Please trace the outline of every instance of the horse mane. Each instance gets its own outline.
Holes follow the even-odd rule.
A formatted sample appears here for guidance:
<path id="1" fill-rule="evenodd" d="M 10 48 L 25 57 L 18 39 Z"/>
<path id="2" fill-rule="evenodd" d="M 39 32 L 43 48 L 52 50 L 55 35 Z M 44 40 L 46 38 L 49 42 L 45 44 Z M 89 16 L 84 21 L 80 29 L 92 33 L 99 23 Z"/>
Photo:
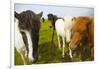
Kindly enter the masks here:
<path id="1" fill-rule="evenodd" d="M 35 29 L 35 26 L 34 25 L 40 26 L 40 24 L 39 20 L 40 22 L 39 18 L 33 11 L 27 10 L 28 11 L 24 11 L 19 14 L 19 18 L 18 19 L 22 22 L 18 23 L 21 24 L 18 26 L 22 29 L 26 29 L 29 30 L 33 28 Z"/>
<path id="2" fill-rule="evenodd" d="M 86 24 L 87 24 L 89 20 L 88 17 L 82 16 L 80 16 L 75 19 L 75 23 L 73 27 L 73 30 L 76 31 L 82 32 L 82 31 L 86 29 Z"/>
<path id="3" fill-rule="evenodd" d="M 55 23 L 58 18 L 57 16 L 51 13 L 47 15 L 49 20 L 52 22 L 52 25 L 55 30 Z"/>

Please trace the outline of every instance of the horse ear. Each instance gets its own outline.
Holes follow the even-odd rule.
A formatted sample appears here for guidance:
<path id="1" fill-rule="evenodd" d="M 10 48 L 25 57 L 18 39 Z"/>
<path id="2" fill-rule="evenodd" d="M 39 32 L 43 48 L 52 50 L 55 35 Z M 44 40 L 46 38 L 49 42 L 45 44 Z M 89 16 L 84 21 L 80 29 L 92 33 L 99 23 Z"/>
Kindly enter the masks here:
<path id="1" fill-rule="evenodd" d="M 76 17 L 74 17 L 73 16 L 72 21 L 75 21 L 76 19 Z"/>
<path id="2" fill-rule="evenodd" d="M 43 14 L 43 11 L 42 11 L 38 14 L 37 15 L 41 18 Z"/>
<path id="3" fill-rule="evenodd" d="M 87 19 L 87 23 L 92 23 L 94 19 L 94 17 L 93 16 L 89 16 Z"/>
<path id="4" fill-rule="evenodd" d="M 19 15 L 20 16 L 15 10 L 14 15 L 15 17 L 19 19 Z"/>
<path id="5" fill-rule="evenodd" d="M 87 24 L 91 22 L 91 21 L 88 17 L 87 20 Z"/>

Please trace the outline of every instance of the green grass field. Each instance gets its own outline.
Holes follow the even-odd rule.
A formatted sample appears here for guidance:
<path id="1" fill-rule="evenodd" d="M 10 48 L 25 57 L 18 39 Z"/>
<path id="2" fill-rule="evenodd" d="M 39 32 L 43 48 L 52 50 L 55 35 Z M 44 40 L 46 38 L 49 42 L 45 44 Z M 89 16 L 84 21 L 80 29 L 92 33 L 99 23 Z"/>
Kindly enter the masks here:
<path id="1" fill-rule="evenodd" d="M 57 43 L 58 45 L 57 40 L 57 36 L 55 31 L 54 40 L 54 44 L 51 43 L 52 31 L 52 27 L 50 30 L 49 26 L 50 22 L 49 24 L 47 20 L 43 23 L 41 23 L 41 26 L 39 36 L 39 48 L 38 49 L 39 57 L 36 63 L 34 64 L 38 64 L 53 63 L 57 63 L 66 62 L 70 62 L 70 61 L 67 57 L 63 58 L 62 57 L 62 52 L 63 51 L 59 50 Z M 15 60 L 14 58 L 15 64 L 16 65 L 22 65 L 23 63 L 20 56 L 16 50 L 15 48 L 14 54 L 16 54 L 14 56 Z M 68 47 L 66 44 L 66 48 L 65 51 L 69 50 L 67 49 Z M 28 60 L 26 57 L 27 64 L 31 64 L 28 62 Z M 79 56 L 78 58 L 77 56 L 75 60 L 79 60 Z"/>

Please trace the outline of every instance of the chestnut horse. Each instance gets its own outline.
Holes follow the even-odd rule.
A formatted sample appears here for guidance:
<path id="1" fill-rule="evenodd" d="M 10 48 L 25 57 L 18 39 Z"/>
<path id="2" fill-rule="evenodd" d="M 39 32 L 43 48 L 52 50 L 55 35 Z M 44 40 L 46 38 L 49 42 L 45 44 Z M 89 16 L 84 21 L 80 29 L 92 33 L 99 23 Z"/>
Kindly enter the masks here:
<path id="1" fill-rule="evenodd" d="M 94 17 L 92 16 L 88 17 L 84 16 L 80 16 L 78 17 L 74 17 L 74 25 L 72 29 L 73 31 L 73 33 L 71 41 L 69 45 L 69 54 L 71 58 L 73 57 L 73 53 L 75 52 L 78 47 L 80 47 L 80 49 L 81 53 L 80 54 L 83 61 L 84 59 L 82 58 L 86 56 L 83 56 L 86 54 L 84 49 L 87 47 L 88 47 L 88 51 L 89 59 L 90 57 L 92 61 L 94 58 Z"/>

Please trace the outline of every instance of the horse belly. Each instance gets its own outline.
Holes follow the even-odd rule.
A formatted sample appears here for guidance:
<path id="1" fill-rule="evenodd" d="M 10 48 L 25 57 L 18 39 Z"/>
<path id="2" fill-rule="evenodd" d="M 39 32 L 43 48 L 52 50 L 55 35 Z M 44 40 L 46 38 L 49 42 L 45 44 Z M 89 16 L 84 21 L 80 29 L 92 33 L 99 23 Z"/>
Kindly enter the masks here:
<path id="1" fill-rule="evenodd" d="M 55 25 L 57 34 L 61 36 L 64 36 L 65 34 L 64 25 L 64 21 L 61 19 L 60 19 L 56 21 Z"/>

